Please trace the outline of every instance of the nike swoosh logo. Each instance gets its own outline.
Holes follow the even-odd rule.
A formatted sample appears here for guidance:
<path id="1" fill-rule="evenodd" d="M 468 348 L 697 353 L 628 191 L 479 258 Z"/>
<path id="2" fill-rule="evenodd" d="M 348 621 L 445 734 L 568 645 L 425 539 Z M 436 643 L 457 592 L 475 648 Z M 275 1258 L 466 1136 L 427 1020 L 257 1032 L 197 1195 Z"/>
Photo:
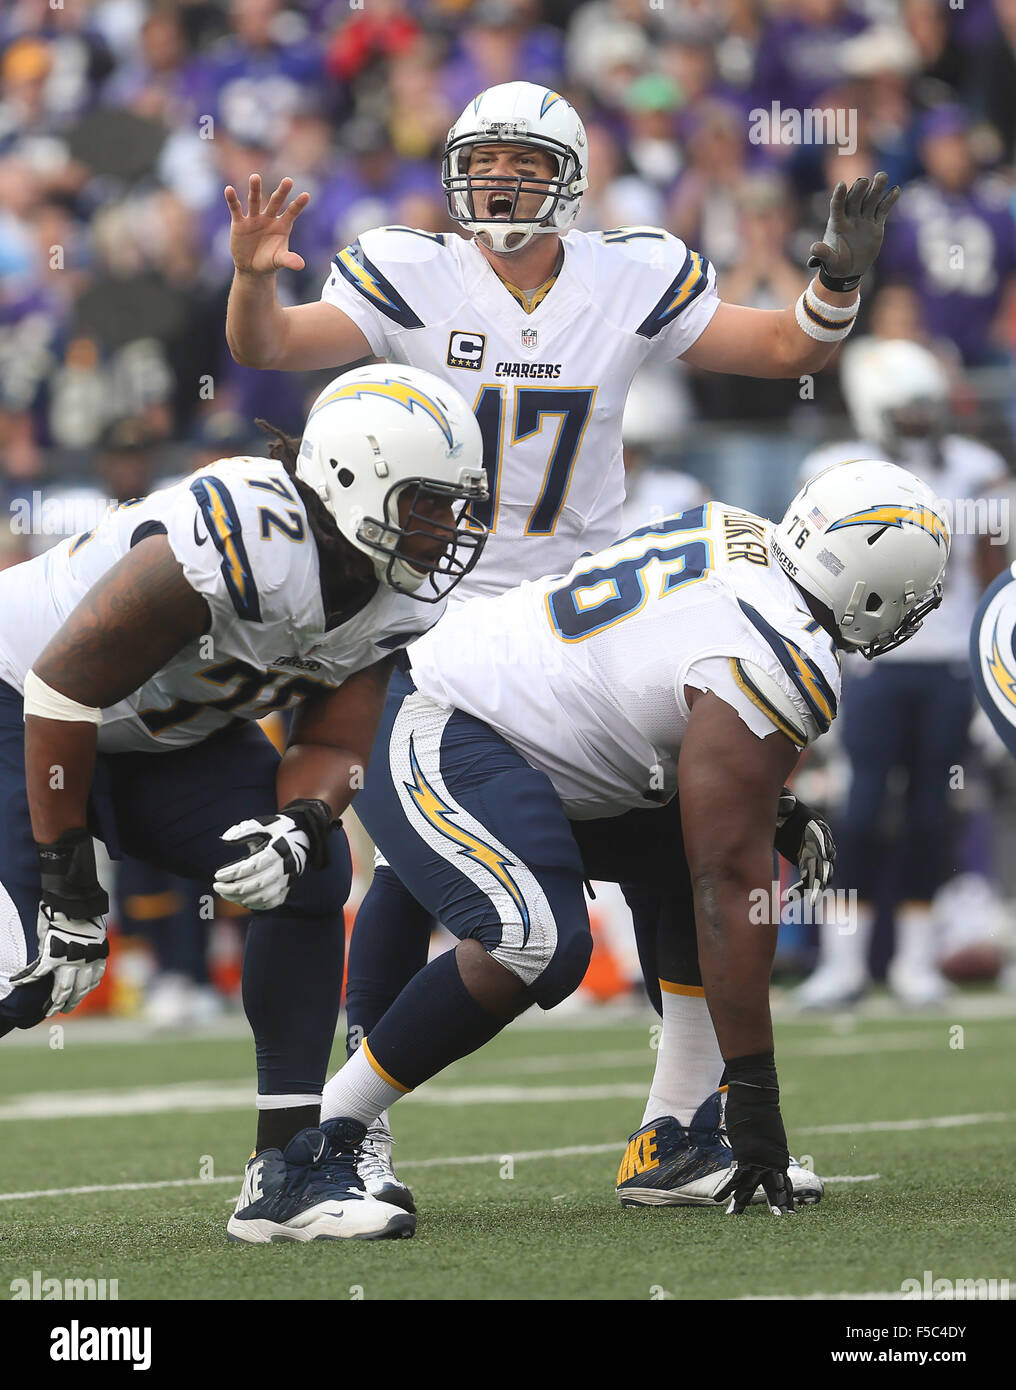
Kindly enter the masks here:
<path id="1" fill-rule="evenodd" d="M 198 526 L 199 518 L 195 514 L 193 527 L 195 543 L 199 546 L 203 545 L 208 539 L 207 533 L 204 535 L 199 535 Z"/>

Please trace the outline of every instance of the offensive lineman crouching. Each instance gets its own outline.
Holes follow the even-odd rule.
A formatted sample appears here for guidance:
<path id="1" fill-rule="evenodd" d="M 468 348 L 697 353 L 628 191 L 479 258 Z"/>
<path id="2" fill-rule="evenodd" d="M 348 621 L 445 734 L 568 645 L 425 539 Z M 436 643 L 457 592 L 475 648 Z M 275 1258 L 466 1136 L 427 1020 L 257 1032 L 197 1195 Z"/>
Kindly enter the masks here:
<path id="1" fill-rule="evenodd" d="M 321 1092 L 338 1012 L 345 942 L 341 910 L 350 889 L 350 853 L 338 820 L 360 782 L 382 710 L 393 654 L 438 621 L 446 593 L 476 563 L 485 528 L 461 520 L 462 507 L 487 497 L 479 426 L 456 390 L 417 368 L 362 368 L 330 383 L 310 411 L 298 456 L 286 440 L 284 460 L 244 457 L 220 460 L 173 487 L 124 504 L 95 528 L 0 576 L 0 1035 L 72 1009 L 99 982 L 105 966 L 107 897 L 96 878 L 92 833 L 137 859 L 205 883 L 253 912 L 244 952 L 243 999 L 258 1050 L 258 1146 L 228 1230 L 232 1239 L 248 1241 L 331 1239 L 341 1218 L 344 1238 L 411 1236 L 416 1218 L 369 1198 L 354 1169 L 363 1126 L 320 1123 Z M 290 705 L 297 708 L 289 745 L 282 759 L 252 721 Z"/>
<path id="2" fill-rule="evenodd" d="M 637 881 L 644 836 L 629 834 L 633 817 L 672 826 L 669 920 L 700 975 L 728 1077 L 727 1127 L 736 1168 L 715 1197 L 741 1212 L 761 1185 L 774 1212 L 793 1211 L 767 994 L 778 922 L 755 926 L 749 909 L 755 890 L 769 883 L 780 795 L 802 749 L 828 728 L 837 711 L 840 648 L 874 657 L 908 639 L 940 601 L 950 536 L 929 488 L 894 464 L 860 460 L 825 470 L 794 499 L 779 527 L 717 502 L 648 526 L 557 575 L 461 607 L 412 648 L 411 672 L 388 703 L 358 814 L 402 880 L 461 940 L 417 974 L 326 1089 L 321 1113 L 370 1123 L 402 1095 L 490 1039 L 533 1002 L 549 1009 L 579 985 L 591 941 L 581 885 L 585 876 Z M 751 524 L 766 544 L 758 553 L 728 540 Z"/>

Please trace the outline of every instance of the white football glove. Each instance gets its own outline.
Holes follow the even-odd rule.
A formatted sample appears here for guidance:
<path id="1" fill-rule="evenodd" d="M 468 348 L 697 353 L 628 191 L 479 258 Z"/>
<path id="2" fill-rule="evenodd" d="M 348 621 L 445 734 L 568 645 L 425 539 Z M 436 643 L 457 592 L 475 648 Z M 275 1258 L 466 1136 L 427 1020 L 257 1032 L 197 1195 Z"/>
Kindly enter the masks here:
<path id="1" fill-rule="evenodd" d="M 39 953 L 35 960 L 10 978 L 15 987 L 52 975 L 53 983 L 50 1001 L 45 1016 L 49 1017 L 58 1012 L 70 1013 L 88 993 L 97 987 L 103 976 L 109 951 L 105 924 L 102 915 L 79 921 L 43 902 L 39 909 L 37 922 Z"/>
<path id="2" fill-rule="evenodd" d="M 247 857 L 227 864 L 218 870 L 212 889 L 222 897 L 253 911 L 273 910 L 284 902 L 294 881 L 309 866 L 314 869 L 325 867 L 329 861 L 328 836 L 333 823 L 331 808 L 321 800 L 293 800 L 275 815 L 248 819 L 230 828 L 220 837 L 228 843 L 247 842 Z"/>
<path id="3" fill-rule="evenodd" d="M 779 853 L 797 866 L 802 880 L 787 891 L 790 899 L 805 898 L 814 906 L 820 893 L 830 882 L 835 867 L 836 848 L 832 833 L 826 821 L 785 787 L 779 797 L 775 846 Z"/>
<path id="4" fill-rule="evenodd" d="M 305 869 L 310 853 L 310 838 L 289 815 L 280 813 L 274 817 L 261 817 L 243 821 L 228 829 L 220 838 L 228 843 L 247 842 L 247 857 L 227 864 L 219 869 L 212 886 L 219 896 L 250 910 L 271 910 L 283 904 L 293 882 Z"/>

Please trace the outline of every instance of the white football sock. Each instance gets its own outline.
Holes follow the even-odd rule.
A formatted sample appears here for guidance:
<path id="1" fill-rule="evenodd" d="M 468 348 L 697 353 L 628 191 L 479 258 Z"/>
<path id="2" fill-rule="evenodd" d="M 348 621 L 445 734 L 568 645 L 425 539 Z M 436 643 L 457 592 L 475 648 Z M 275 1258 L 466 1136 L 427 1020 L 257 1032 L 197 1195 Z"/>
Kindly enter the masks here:
<path id="1" fill-rule="evenodd" d="M 866 980 L 868 976 L 868 953 L 874 921 L 874 911 L 868 902 L 858 902 L 849 909 L 845 920 L 839 913 L 823 913 L 819 926 L 820 948 L 816 969 Z"/>
<path id="2" fill-rule="evenodd" d="M 642 1126 L 662 1116 L 673 1116 L 683 1125 L 689 1125 L 695 1112 L 706 1098 L 717 1090 L 723 1069 L 723 1062 L 702 988 L 661 983 L 664 1024 L 657 1055 L 654 1077 L 642 1122 Z M 674 992 L 693 989 L 694 993 Z"/>
<path id="3" fill-rule="evenodd" d="M 326 1083 L 322 1099 L 321 1116 L 323 1120 L 340 1116 L 352 1118 L 369 1126 L 406 1092 L 381 1076 L 371 1063 L 367 1046 L 362 1044 L 340 1070 Z"/>
<path id="4" fill-rule="evenodd" d="M 896 913 L 895 926 L 895 946 L 893 956 L 893 964 L 907 969 L 931 970 L 936 968 L 937 956 L 937 940 L 930 903 L 911 900 L 900 905 Z"/>

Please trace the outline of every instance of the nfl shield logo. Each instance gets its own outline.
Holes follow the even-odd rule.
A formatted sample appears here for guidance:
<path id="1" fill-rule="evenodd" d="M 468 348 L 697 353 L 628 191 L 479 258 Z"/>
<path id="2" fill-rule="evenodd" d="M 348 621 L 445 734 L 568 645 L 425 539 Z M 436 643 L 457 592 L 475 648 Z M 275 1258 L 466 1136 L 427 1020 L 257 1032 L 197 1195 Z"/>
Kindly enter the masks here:
<path id="1" fill-rule="evenodd" d="M 523 348 L 529 351 L 533 351 L 537 348 L 538 340 L 538 331 L 534 328 L 523 328 L 521 331 L 521 344 Z"/>

